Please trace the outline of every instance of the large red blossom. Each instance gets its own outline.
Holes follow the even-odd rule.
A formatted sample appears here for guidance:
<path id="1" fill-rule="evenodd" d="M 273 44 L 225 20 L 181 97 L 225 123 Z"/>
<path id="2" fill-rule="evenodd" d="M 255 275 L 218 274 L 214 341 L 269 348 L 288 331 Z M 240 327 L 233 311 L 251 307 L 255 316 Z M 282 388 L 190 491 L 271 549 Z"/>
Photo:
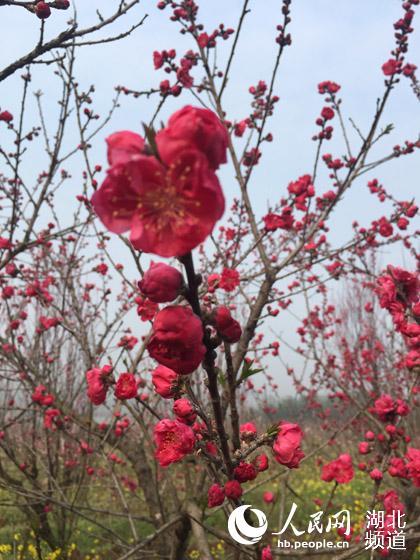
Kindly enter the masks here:
<path id="1" fill-rule="evenodd" d="M 155 426 L 154 433 L 154 440 L 157 447 L 155 455 L 160 465 L 164 467 L 181 460 L 185 456 L 193 452 L 195 441 L 195 436 L 192 428 L 176 420 L 163 419 Z"/>
<path id="2" fill-rule="evenodd" d="M 111 167 L 104 182 L 91 199 L 95 211 L 109 231 L 120 234 L 130 230 L 130 241 L 136 249 L 166 257 L 184 255 L 204 241 L 224 212 L 224 197 L 218 180 L 215 174 L 209 167 L 206 157 L 198 150 L 186 149 L 177 154 L 166 167 L 154 157 L 141 154 L 131 156 L 127 161 L 117 163 Z"/>
<path id="3" fill-rule="evenodd" d="M 342 454 L 335 460 L 323 466 L 322 471 L 321 477 L 323 481 L 329 482 L 333 480 L 341 484 L 350 482 L 354 478 L 354 473 L 351 456 L 348 454 Z"/>
<path id="4" fill-rule="evenodd" d="M 160 131 L 156 136 L 156 142 L 160 156 L 165 163 L 169 164 L 175 156 L 186 150 L 193 148 L 203 153 L 212 169 L 217 169 L 219 165 L 226 162 L 226 154 L 228 143 L 228 135 L 225 127 L 214 112 L 206 109 L 189 106 L 185 106 L 184 108 L 174 113 L 169 120 L 167 127 Z"/>
<path id="5" fill-rule="evenodd" d="M 179 374 L 188 374 L 193 372 L 199 365 L 203 359 L 206 351 L 203 341 L 203 330 L 201 321 L 192 311 L 189 307 L 177 306 L 168 306 L 157 314 L 153 324 L 153 333 L 148 345 L 149 354 L 160 363 L 172 369 Z"/>
<path id="6" fill-rule="evenodd" d="M 285 422 L 280 424 L 278 434 L 273 446 L 274 456 L 277 462 L 290 468 L 297 468 L 304 455 L 300 447 L 303 436 L 303 432 L 298 424 Z"/>

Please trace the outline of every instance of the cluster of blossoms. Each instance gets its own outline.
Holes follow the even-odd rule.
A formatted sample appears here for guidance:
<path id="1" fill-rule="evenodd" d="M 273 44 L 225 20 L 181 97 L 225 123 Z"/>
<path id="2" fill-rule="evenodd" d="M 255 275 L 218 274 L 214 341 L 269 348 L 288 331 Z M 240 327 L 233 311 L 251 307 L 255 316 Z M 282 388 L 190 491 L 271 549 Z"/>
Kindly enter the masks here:
<path id="1" fill-rule="evenodd" d="M 411 220 L 416 216 L 418 209 L 414 204 L 406 201 L 396 201 L 387 192 L 383 185 L 376 179 L 373 179 L 366 184 L 371 194 L 376 195 L 381 203 L 385 202 L 386 200 L 391 201 L 394 207 L 394 213 L 389 217 L 382 216 L 377 220 L 373 220 L 369 233 L 369 237 L 374 241 L 374 234 L 378 233 L 381 237 L 388 238 L 394 234 L 394 223 L 400 231 L 406 231 Z M 397 152 L 398 145 L 393 149 Z"/>
<path id="2" fill-rule="evenodd" d="M 407 404 L 403 400 L 399 399 L 393 399 L 389 394 L 384 394 L 375 401 L 374 406 L 370 408 L 370 412 L 377 416 L 382 422 L 395 422 L 398 416 L 406 416 L 410 410 Z"/>
<path id="3" fill-rule="evenodd" d="M 133 373 L 125 372 L 120 374 L 116 382 L 112 375 L 113 369 L 112 365 L 107 364 L 100 368 L 96 367 L 86 372 L 87 389 L 87 396 L 93 404 L 98 405 L 105 403 L 108 390 L 112 385 L 114 388 L 114 394 L 117 399 L 124 400 L 137 397 L 139 381 Z"/>
<path id="4" fill-rule="evenodd" d="M 407 436 L 403 427 L 399 425 L 400 419 L 408 415 L 411 409 L 403 399 L 393 399 L 389 394 L 383 394 L 375 401 L 373 406 L 369 408 L 369 412 L 378 418 L 381 422 L 385 424 L 385 433 L 376 434 L 370 430 L 365 433 L 365 441 L 359 442 L 359 453 L 366 456 L 375 450 L 375 443 L 379 444 L 379 456 L 381 456 L 381 450 L 385 445 L 389 445 L 392 451 L 392 455 L 389 460 L 388 473 L 393 477 L 397 477 L 405 479 L 411 479 L 415 486 L 419 486 L 420 482 L 420 450 L 412 447 L 409 447 L 404 451 L 411 438 Z M 383 476 L 383 472 L 378 468 L 374 468 L 370 472 L 370 477 L 374 480 L 382 480 Z M 366 470 L 368 466 L 364 463 L 359 463 L 359 470 Z M 374 461 L 370 459 L 369 466 L 374 466 Z"/>
<path id="5" fill-rule="evenodd" d="M 327 105 L 322 108 L 320 116 L 316 120 L 316 124 L 321 127 L 321 131 L 311 138 L 315 141 L 329 140 L 332 138 L 333 128 L 331 125 L 327 125 L 327 122 L 331 120 L 335 117 L 335 110 L 338 111 L 340 100 L 336 99 L 336 93 L 340 90 L 341 86 L 331 81 L 323 81 L 318 84 L 318 93 L 321 95 L 325 95 L 325 101 L 332 104 L 332 107 Z"/>
<path id="6" fill-rule="evenodd" d="M 165 257 L 182 257 L 205 240 L 224 211 L 224 198 L 215 171 L 226 159 L 228 140 L 226 128 L 211 111 L 188 106 L 171 116 L 166 128 L 159 131 L 154 137 L 155 153 L 140 135 L 127 131 L 114 134 L 108 138 L 108 159 L 110 166 L 107 177 L 92 199 L 94 209 L 108 229 L 116 233 L 130 230 L 133 248 Z M 177 420 L 164 419 L 155 426 L 156 457 L 163 467 L 177 461 L 193 450 L 196 438 L 190 424 L 194 423 L 196 415 L 189 400 L 180 398 L 180 376 L 191 374 L 201 363 L 206 353 L 202 320 L 186 305 L 170 305 L 159 311 L 156 304 L 172 302 L 186 290 L 182 274 L 175 268 L 163 263 L 153 263 L 137 286 L 144 298 L 137 299 L 139 313 L 143 319 L 154 319 L 148 347 L 149 354 L 160 364 L 151 375 L 156 392 L 163 397 L 176 399 L 173 408 Z M 104 401 L 109 383 L 109 370 L 95 368 L 87 373 L 88 397 L 97 405 Z M 212 321 L 226 341 L 237 341 L 241 333 L 239 324 L 220 308 L 215 310 Z M 135 397 L 138 392 L 133 374 L 121 374 L 115 385 L 115 396 L 122 400 Z M 172 53 L 163 53 L 160 58 L 156 55 L 156 65 L 160 66 L 165 58 L 173 58 Z"/>
<path id="7" fill-rule="evenodd" d="M 341 454 L 337 459 L 330 462 L 322 467 L 321 479 L 327 482 L 334 481 L 338 484 L 342 484 L 349 483 L 353 479 L 354 475 L 352 460 L 351 456 L 348 454 Z"/>
<path id="8" fill-rule="evenodd" d="M 149 146 L 139 134 L 127 131 L 114 134 L 108 138 L 108 159 L 110 166 L 105 181 L 92 197 L 93 208 L 107 228 L 116 233 L 131 232 L 130 239 L 134 248 L 166 257 L 178 257 L 184 264 L 188 253 L 207 238 L 224 209 L 224 199 L 215 171 L 226 159 L 228 140 L 226 128 L 211 111 L 188 106 L 172 115 L 165 128 L 155 133 L 151 131 L 152 140 Z M 240 324 L 232 317 L 230 307 L 213 304 L 213 294 L 219 289 L 228 293 L 236 290 L 240 282 L 238 270 L 225 267 L 220 274 L 214 273 L 207 278 L 207 295 L 203 298 L 204 306 L 200 311 L 192 307 L 190 277 L 187 285 L 181 272 L 169 264 L 153 262 L 137 285 L 141 295 L 135 298 L 141 319 L 152 320 L 152 331 L 147 343 L 148 354 L 159 364 L 152 373 L 152 382 L 156 393 L 165 399 L 173 400 L 172 410 L 174 417 L 161 419 L 154 427 L 155 457 L 163 468 L 179 461 L 199 447 L 205 455 L 217 457 L 218 451 L 209 426 L 198 421 L 196 404 L 182 396 L 185 392 L 185 379 L 194 372 L 218 344 L 238 342 L 242 334 Z M 304 455 L 301 448 L 303 434 L 299 425 L 281 422 L 272 433 L 258 436 L 256 428 L 251 422 L 240 427 L 241 446 L 224 486 L 215 483 L 209 490 L 209 507 L 223 503 L 224 499 L 238 500 L 242 493 L 241 484 L 255 479 L 258 473 L 268 469 L 268 457 L 261 453 L 249 461 L 244 459 L 261 445 L 271 442 L 275 460 L 288 468 L 297 468 Z M 116 383 L 111 374 L 111 365 L 87 371 L 88 395 L 94 404 L 104 403 L 109 386 L 114 385 L 115 396 L 121 400 L 137 397 L 137 383 L 133 374 L 122 373 Z M 303 210 L 305 199 L 313 194 L 310 177 L 306 175 L 289 188 L 295 204 Z M 124 336 L 120 342 L 119 347 L 130 348 L 138 342 L 134 337 Z M 157 67 L 172 57 L 173 53 L 160 53 L 156 58 Z M 188 305 L 178 303 L 184 297 Z M 170 304 L 160 310 L 158 304 Z"/>
<path id="9" fill-rule="evenodd" d="M 213 484 L 208 491 L 208 507 L 215 507 L 223 504 L 225 497 L 237 502 L 243 493 L 242 484 L 256 479 L 259 473 L 266 471 L 270 465 L 267 454 L 257 454 L 251 461 L 240 460 L 233 472 L 233 478 L 225 483 L 223 487 L 217 483 Z M 267 436 L 267 441 L 272 442 L 272 453 L 275 460 L 279 463 L 291 469 L 297 468 L 304 457 L 301 447 L 303 433 L 299 425 L 281 421 L 275 429 L 275 436 Z M 257 429 L 254 423 L 248 422 L 240 425 L 240 436 L 242 443 L 241 449 L 245 451 L 258 439 Z M 274 495 L 267 491 L 264 496 L 265 503 L 273 503 Z"/>
<path id="10" fill-rule="evenodd" d="M 390 464 L 388 471 L 391 476 L 411 480 L 414 485 L 418 488 L 420 487 L 420 449 L 409 447 L 403 457 L 392 457 L 390 460 Z"/>
<path id="11" fill-rule="evenodd" d="M 50 430 L 54 430 L 62 425 L 62 422 L 60 418 L 61 413 L 59 409 L 51 407 L 54 403 L 55 399 L 52 394 L 47 392 L 47 388 L 43 384 L 36 386 L 32 394 L 31 398 L 33 402 L 45 408 L 43 412 L 44 416 L 44 428 Z"/>
<path id="12" fill-rule="evenodd" d="M 411 369 L 420 365 L 420 277 L 415 273 L 411 273 L 403 269 L 389 266 L 387 272 L 381 275 L 378 280 L 377 291 L 379 298 L 380 306 L 390 312 L 396 330 L 402 334 L 409 350 L 404 360 L 404 365 Z"/>
<path id="13" fill-rule="evenodd" d="M 414 7 L 419 4 L 419 0 L 409 0 L 403 3 L 404 14 L 405 15 L 394 23 L 396 47 L 391 53 L 392 57 L 382 65 L 383 74 L 387 77 L 393 78 L 396 74 L 401 74 L 414 80 L 415 82 L 415 72 L 417 68 L 413 63 L 405 63 L 405 58 L 404 56 L 407 51 L 408 35 L 413 32 L 412 22 L 414 15 Z"/>
<path id="14" fill-rule="evenodd" d="M 278 212 L 270 212 L 263 217 L 264 226 L 265 232 L 273 232 L 279 229 L 287 231 L 294 230 L 300 231 L 304 226 L 304 220 L 300 221 L 295 218 L 293 211 L 296 210 L 305 213 L 308 211 L 308 204 L 315 194 L 315 188 L 313 184 L 311 175 L 305 174 L 295 181 L 291 181 L 288 185 L 287 190 L 290 198 L 281 200 Z"/>
<path id="15" fill-rule="evenodd" d="M 164 67 L 165 72 L 169 74 L 173 72 L 176 76 L 176 83 L 171 86 L 170 81 L 166 79 L 161 81 L 159 88 L 162 96 L 166 96 L 171 95 L 175 97 L 179 96 L 184 88 L 188 89 L 192 87 L 194 82 L 193 78 L 190 73 L 191 69 L 197 64 L 198 54 L 190 50 L 181 58 L 179 64 L 175 63 L 176 52 L 174 48 L 167 51 L 155 51 L 153 54 L 154 67 L 156 70 Z"/>

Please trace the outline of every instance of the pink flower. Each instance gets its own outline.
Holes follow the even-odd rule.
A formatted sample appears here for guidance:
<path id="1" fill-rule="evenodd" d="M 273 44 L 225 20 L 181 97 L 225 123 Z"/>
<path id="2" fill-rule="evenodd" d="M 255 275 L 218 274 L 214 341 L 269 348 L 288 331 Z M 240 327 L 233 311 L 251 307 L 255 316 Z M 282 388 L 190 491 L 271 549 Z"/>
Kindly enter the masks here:
<path id="1" fill-rule="evenodd" d="M 278 434 L 273 445 L 274 456 L 277 462 L 290 468 L 297 468 L 304 455 L 300 447 L 303 436 L 303 433 L 299 425 L 286 422 L 280 423 Z"/>
<path id="2" fill-rule="evenodd" d="M 148 350 L 151 357 L 180 374 L 186 374 L 191 373 L 199 366 L 205 355 L 206 349 L 202 342 L 203 338 L 203 330 L 201 321 L 192 311 L 189 307 L 175 306 L 169 306 L 162 310 L 157 314 L 153 324 L 153 334 L 148 345 Z"/>
<path id="3" fill-rule="evenodd" d="M 420 367 L 420 350 L 415 349 L 408 352 L 406 356 L 404 361 L 405 365 L 408 369 L 412 369 L 416 367 Z"/>
<path id="4" fill-rule="evenodd" d="M 153 61 L 154 67 L 156 70 L 161 68 L 165 62 L 166 56 L 165 57 L 166 52 L 165 51 L 161 52 L 157 51 L 153 51 Z"/>
<path id="5" fill-rule="evenodd" d="M 251 422 L 246 422 L 248 423 L 241 424 L 239 431 L 242 439 L 254 439 L 257 435 L 257 430 L 255 424 Z"/>
<path id="6" fill-rule="evenodd" d="M 234 469 L 234 473 L 235 479 L 242 483 L 255 479 L 257 475 L 257 472 L 254 466 L 250 463 L 244 462 L 240 462 L 238 466 Z"/>
<path id="7" fill-rule="evenodd" d="M 12 245 L 8 239 L 3 237 L 0 237 L 0 249 L 11 249 L 12 247 Z M 1 113 L 0 112 L 0 117 L 1 117 Z M 0 119 L 1 121 L 1 118 Z"/>
<path id="8" fill-rule="evenodd" d="M 235 136 L 240 137 L 242 137 L 248 125 L 248 119 L 245 119 L 239 122 L 234 125 L 234 132 Z"/>
<path id="9" fill-rule="evenodd" d="M 108 270 L 108 265 L 105 264 L 105 263 L 101 263 L 97 265 L 94 270 L 98 273 L 104 276 L 107 274 Z"/>
<path id="10" fill-rule="evenodd" d="M 135 302 L 137 305 L 137 313 L 141 320 L 145 322 L 152 320 L 155 316 L 159 309 L 158 305 L 150 300 L 141 296 L 135 298 Z"/>
<path id="11" fill-rule="evenodd" d="M 163 263 L 152 263 L 142 280 L 138 281 L 138 286 L 143 295 L 150 299 L 152 302 L 159 303 L 171 302 L 178 296 L 183 283 L 183 278 L 181 273 L 173 267 Z"/>
<path id="12" fill-rule="evenodd" d="M 240 280 L 240 276 L 238 270 L 232 269 L 224 268 L 220 278 L 219 287 L 225 291 L 230 292 L 235 290 L 239 286 Z"/>
<path id="13" fill-rule="evenodd" d="M 275 497 L 273 493 L 269 491 L 267 491 L 263 493 L 263 499 L 265 503 L 269 504 L 274 502 Z"/>
<path id="14" fill-rule="evenodd" d="M 417 68 L 417 66 L 413 64 L 409 63 L 408 63 L 403 67 L 402 71 L 403 75 L 409 77 L 413 77 Z"/>
<path id="15" fill-rule="evenodd" d="M 136 380 L 134 374 L 126 372 L 121 374 L 117 381 L 115 388 L 115 397 L 120 400 L 126 400 L 137 396 L 137 385 Z"/>
<path id="16" fill-rule="evenodd" d="M 382 499 L 386 513 L 391 513 L 391 515 L 393 511 L 399 511 L 404 512 L 405 508 L 404 504 L 400 502 L 397 492 L 394 490 L 389 490 L 384 494 Z"/>
<path id="17" fill-rule="evenodd" d="M 159 364 L 152 373 L 152 380 L 156 393 L 166 399 L 174 397 L 176 393 L 177 387 L 179 380 L 178 374 L 171 369 Z"/>
<path id="18" fill-rule="evenodd" d="M 368 442 L 360 442 L 358 446 L 359 452 L 361 454 L 368 454 L 370 450 Z"/>
<path id="19" fill-rule="evenodd" d="M 290 230 L 293 226 L 293 217 L 291 213 L 291 209 L 286 209 L 284 208 L 281 215 L 279 214 L 270 213 L 263 217 L 263 219 L 266 231 L 276 231 L 277 229 L 281 229 Z"/>
<path id="20" fill-rule="evenodd" d="M 44 416 L 44 427 L 47 429 L 54 430 L 55 428 L 56 418 L 57 420 L 60 415 L 60 411 L 58 409 L 54 408 L 50 408 L 45 411 Z"/>
<path id="21" fill-rule="evenodd" d="M 60 323 L 61 322 L 59 318 L 52 317 L 50 318 L 42 316 L 39 318 L 39 322 L 41 326 L 44 330 L 48 330 L 55 327 L 59 325 Z"/>
<path id="22" fill-rule="evenodd" d="M 214 112 L 206 109 L 194 107 L 188 105 L 173 114 L 169 120 L 166 128 L 158 132 L 156 139 L 159 154 L 165 164 L 169 165 L 179 154 L 192 149 L 199 151 L 206 157 L 211 168 L 216 170 L 220 164 L 226 163 L 226 153 L 228 145 L 228 135 L 225 127 Z"/>
<path id="23" fill-rule="evenodd" d="M 333 119 L 335 114 L 333 109 L 329 107 L 324 107 L 321 112 L 321 116 L 326 120 L 330 120 Z"/>
<path id="24" fill-rule="evenodd" d="M 259 472 L 262 472 L 268 469 L 269 464 L 267 455 L 263 454 L 260 454 L 255 458 L 253 462 L 256 468 Z"/>
<path id="25" fill-rule="evenodd" d="M 202 33 L 198 36 L 197 40 L 198 44 L 203 48 L 207 47 L 207 46 L 209 42 L 209 37 L 207 33 Z"/>
<path id="26" fill-rule="evenodd" d="M 331 81 L 324 81 L 318 84 L 318 91 L 321 95 L 322 94 L 328 93 L 333 94 L 339 91 L 341 87 L 341 86 Z"/>
<path id="27" fill-rule="evenodd" d="M 12 121 L 13 119 L 13 115 L 8 111 L 3 111 L 1 112 L 0 113 L 0 121 L 3 121 L 8 123 Z"/>
<path id="28" fill-rule="evenodd" d="M 31 397 L 33 402 L 35 402 L 43 406 L 51 406 L 54 402 L 54 396 L 48 393 L 47 394 L 47 389 L 43 384 L 36 386 L 33 392 Z"/>
<path id="29" fill-rule="evenodd" d="M 238 342 L 242 334 L 242 330 L 239 323 L 232 317 L 228 308 L 224 306 L 218 306 L 214 311 L 212 315 L 212 322 L 222 339 L 229 343 L 233 343 Z"/>
<path id="30" fill-rule="evenodd" d="M 157 449 L 155 455 L 160 465 L 164 467 L 181 460 L 187 455 L 192 453 L 194 449 L 195 437 L 193 430 L 188 426 L 176 420 L 163 419 L 154 427 L 154 439 Z"/>
<path id="31" fill-rule="evenodd" d="M 406 467 L 406 465 L 403 458 L 398 457 L 391 457 L 390 461 L 390 465 L 388 469 L 389 474 L 394 477 L 406 478 L 408 477 L 408 473 Z"/>
<path id="32" fill-rule="evenodd" d="M 272 555 L 270 546 L 268 545 L 262 550 L 261 559 L 262 560 L 273 560 L 273 556 Z"/>
<path id="33" fill-rule="evenodd" d="M 347 454 L 342 454 L 335 460 L 323 466 L 322 470 L 321 479 L 327 482 L 334 480 L 338 483 L 342 484 L 350 482 L 354 478 L 354 473 L 351 456 Z"/>
<path id="34" fill-rule="evenodd" d="M 396 73 L 401 65 L 401 62 L 394 59 L 390 59 L 382 65 L 382 70 L 385 76 L 390 76 Z"/>
<path id="35" fill-rule="evenodd" d="M 197 414 L 189 400 L 185 398 L 180 398 L 175 401 L 173 406 L 173 410 L 179 421 L 189 425 L 194 423 L 197 416 Z"/>
<path id="36" fill-rule="evenodd" d="M 396 293 L 397 293 L 395 284 L 391 276 L 386 273 L 378 278 L 378 281 L 376 291 L 379 297 L 379 303 L 382 308 L 389 309 L 392 303 L 396 302 Z"/>
<path id="37" fill-rule="evenodd" d="M 128 350 L 132 350 L 138 342 L 138 340 L 135 336 L 124 335 L 120 340 L 118 343 L 118 347 L 127 349 Z"/>
<path id="38" fill-rule="evenodd" d="M 383 473 L 377 467 L 370 472 L 370 476 L 372 480 L 377 481 L 378 481 L 382 480 L 383 476 Z"/>
<path id="39" fill-rule="evenodd" d="M 237 480 L 230 480 L 225 483 L 224 490 L 226 497 L 231 499 L 236 500 L 240 498 L 243 492 L 242 488 L 240 484 Z"/>
<path id="40" fill-rule="evenodd" d="M 107 379 L 112 370 L 112 366 L 106 365 L 101 368 L 94 368 L 86 372 L 86 378 L 88 386 L 87 394 L 92 403 L 96 405 L 100 405 L 105 401 L 108 387 Z"/>
<path id="41" fill-rule="evenodd" d="M 225 495 L 224 491 L 222 487 L 215 483 L 209 488 L 208 493 L 208 507 L 211 508 L 216 507 L 220 505 L 224 502 L 225 496 Z"/>
<path id="42" fill-rule="evenodd" d="M 400 291 L 402 292 L 404 299 L 411 303 L 418 301 L 420 288 L 420 278 L 418 274 L 407 271 L 398 267 L 389 266 L 388 268 L 396 282 Z"/>
<path id="43" fill-rule="evenodd" d="M 214 293 L 215 291 L 219 286 L 220 279 L 220 275 L 219 274 L 213 273 L 208 276 L 207 280 L 208 288 L 208 292 L 210 293 Z"/>
<path id="44" fill-rule="evenodd" d="M 378 222 L 378 231 L 381 236 L 386 238 L 391 236 L 393 233 L 393 227 L 391 223 L 384 217 L 381 217 Z"/>
<path id="45" fill-rule="evenodd" d="M 396 412 L 396 408 L 397 404 L 390 395 L 385 394 L 376 400 L 374 404 L 373 411 L 378 417 L 382 421 L 386 422 L 391 421 L 395 418 Z"/>

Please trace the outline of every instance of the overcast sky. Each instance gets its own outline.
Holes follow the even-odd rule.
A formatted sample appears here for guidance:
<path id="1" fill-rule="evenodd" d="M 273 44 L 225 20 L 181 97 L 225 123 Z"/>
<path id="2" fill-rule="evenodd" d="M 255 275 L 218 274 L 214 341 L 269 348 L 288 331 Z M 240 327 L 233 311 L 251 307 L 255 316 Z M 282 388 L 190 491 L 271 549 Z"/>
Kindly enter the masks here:
<path id="1" fill-rule="evenodd" d="M 342 107 L 346 123 L 351 116 L 362 131 L 366 131 L 374 113 L 376 101 L 383 91 L 384 78 L 381 69 L 394 45 L 392 23 L 401 16 L 401 3 L 396 0 L 293 0 L 291 8 L 292 22 L 290 29 L 294 44 L 284 52 L 276 88 L 280 101 L 270 125 L 275 141 L 267 146 L 250 186 L 250 193 L 259 215 L 264 214 L 269 200 L 276 201 L 282 196 L 289 181 L 312 170 L 315 146 L 310 138 L 317 129 L 314 122 L 323 104 L 316 85 L 326 79 L 341 83 Z M 119 42 L 80 50 L 76 68 L 77 79 L 86 89 L 92 82 L 96 87 L 94 110 L 104 116 L 110 107 L 116 85 L 120 84 L 140 91 L 155 86 L 167 75 L 153 70 L 152 55 L 154 50 L 175 48 L 180 55 L 192 46 L 187 38 L 180 35 L 176 24 L 169 21 L 169 12 L 156 10 L 156 1 L 145 0 L 112 28 L 115 35 L 148 13 L 146 21 L 132 36 Z M 251 13 L 247 18 L 224 102 L 230 120 L 241 119 L 249 114 L 249 86 L 270 78 L 275 52 L 275 25 L 281 22 L 280 0 L 250 0 Z M 355 218 L 366 225 L 383 214 L 383 208 L 367 192 L 366 181 L 375 176 L 399 199 L 412 199 L 419 189 L 420 154 L 390 162 L 358 182 L 332 219 L 333 238 L 338 243 L 348 238 L 351 223 Z M 403 79 L 392 96 L 384 116 L 383 124 L 393 123 L 396 130 L 377 147 L 376 155 L 386 155 L 394 145 L 417 138 L 420 119 L 419 106 L 407 79 Z M 21 9 L 2 7 L 1 12 L 1 32 L 0 69 L 33 48 L 38 36 L 39 22 L 35 16 Z M 113 131 L 123 129 L 141 130 L 141 122 L 148 122 L 158 101 L 125 97 L 112 122 L 97 137 L 92 150 L 95 162 L 105 164 L 105 137 Z M 200 0 L 200 19 L 210 32 L 222 21 L 235 28 L 242 4 L 242 0 Z M 38 67 L 33 72 L 31 91 L 43 90 L 47 123 L 55 122 L 60 81 L 53 79 L 51 71 Z M 76 6 L 81 27 L 95 22 L 95 11 L 98 7 L 105 17 L 120 3 L 115 0 L 70 0 Z M 21 80 L 20 73 L 0 84 L 0 107 L 17 115 L 21 93 Z M 81 169 L 74 163 L 71 169 L 74 180 L 58 198 L 63 213 L 80 188 Z M 71 12 L 55 11 L 46 23 L 47 38 L 64 29 Z M 228 200 L 238 193 L 230 165 L 219 173 Z M 163 120 L 174 110 L 195 100 L 186 92 L 168 103 L 161 115 Z M 410 38 L 410 48 L 407 60 L 420 66 L 420 35 L 415 33 Z M 342 142 L 337 138 L 325 150 L 339 156 L 343 153 Z M 402 261 L 401 252 L 392 250 L 383 256 L 384 263 Z M 42 161 L 42 151 L 26 167 L 27 175 L 34 172 L 33 162 Z M 218 58 L 222 63 L 230 45 L 230 41 L 223 44 Z M 326 180 L 324 186 L 321 175 L 320 192 L 331 187 Z M 350 131 L 350 136 L 357 149 L 357 136 Z M 0 144 L 4 138 L 4 131 L 0 127 Z M 78 140 L 68 136 L 69 146 Z"/>

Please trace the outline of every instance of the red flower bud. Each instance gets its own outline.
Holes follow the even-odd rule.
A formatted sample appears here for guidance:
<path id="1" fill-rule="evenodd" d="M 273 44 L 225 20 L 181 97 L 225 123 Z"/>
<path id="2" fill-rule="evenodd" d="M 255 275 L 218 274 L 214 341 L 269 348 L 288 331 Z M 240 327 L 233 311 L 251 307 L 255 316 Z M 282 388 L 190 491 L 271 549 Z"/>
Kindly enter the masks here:
<path id="1" fill-rule="evenodd" d="M 35 7 L 35 12 L 36 16 L 40 19 L 44 19 L 48 18 L 51 14 L 51 9 L 49 5 L 45 2 L 43 1 L 39 1 Z"/>
<path id="2" fill-rule="evenodd" d="M 156 303 L 172 302 L 178 295 L 183 283 L 183 278 L 181 273 L 173 267 L 163 263 L 152 263 L 142 280 L 138 282 L 138 286 L 143 295 L 144 295 L 152 301 Z"/>

